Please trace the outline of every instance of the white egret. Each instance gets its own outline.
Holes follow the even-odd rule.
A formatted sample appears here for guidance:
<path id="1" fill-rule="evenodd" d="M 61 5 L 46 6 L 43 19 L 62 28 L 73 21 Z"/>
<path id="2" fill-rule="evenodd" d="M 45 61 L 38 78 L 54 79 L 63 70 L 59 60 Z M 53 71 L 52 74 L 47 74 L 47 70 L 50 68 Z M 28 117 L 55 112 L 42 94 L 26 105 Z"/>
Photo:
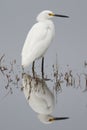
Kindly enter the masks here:
<path id="1" fill-rule="evenodd" d="M 54 16 L 59 17 L 68 18 L 68 16 L 55 14 L 52 11 L 46 10 L 42 11 L 37 17 L 37 23 L 33 25 L 33 26 L 29 32 L 25 41 L 22 51 L 22 67 L 24 68 L 28 66 L 32 63 L 33 63 L 33 69 L 34 67 L 34 62 L 35 60 L 41 58 L 42 56 L 42 73 L 43 71 L 43 66 L 44 58 L 43 58 L 45 53 L 47 50 L 54 37 L 55 33 L 55 28 L 53 23 L 50 19 Z"/>
<path id="2" fill-rule="evenodd" d="M 56 120 L 61 120 L 68 119 L 68 117 L 54 117 L 50 115 L 53 111 L 55 105 L 55 101 L 54 96 L 50 89 L 48 88 L 46 83 L 43 79 L 39 79 L 37 76 L 37 78 L 33 78 L 29 75 L 25 74 L 23 74 L 23 90 L 25 97 L 28 102 L 30 106 L 34 111 L 38 113 L 38 117 L 42 123 L 47 123 L 45 124 L 51 123 Z"/>

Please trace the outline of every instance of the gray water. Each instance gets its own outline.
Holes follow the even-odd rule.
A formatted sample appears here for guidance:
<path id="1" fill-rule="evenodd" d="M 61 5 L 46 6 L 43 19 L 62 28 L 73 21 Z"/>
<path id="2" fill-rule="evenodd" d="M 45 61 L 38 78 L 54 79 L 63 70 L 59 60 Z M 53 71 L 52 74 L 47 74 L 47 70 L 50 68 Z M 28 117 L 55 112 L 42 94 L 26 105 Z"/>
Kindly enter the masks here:
<path id="1" fill-rule="evenodd" d="M 64 74 L 70 70 L 72 70 L 72 74 L 73 74 L 76 80 L 76 85 L 70 86 L 66 86 L 66 82 L 63 74 L 63 78 L 64 82 L 61 85 L 62 91 L 58 91 L 57 96 L 55 92 L 57 103 L 53 115 L 58 116 L 67 116 L 71 118 L 68 120 L 56 122 L 52 124 L 48 125 L 43 124 L 37 119 L 37 115 L 28 105 L 25 98 L 23 93 L 20 89 L 21 85 L 21 81 L 18 86 L 13 84 L 10 85 L 10 89 L 6 89 L 7 82 L 6 77 L 5 78 L 0 70 L 0 129 L 3 130 L 7 129 L 8 130 L 17 130 L 22 129 L 20 130 L 36 129 L 41 130 L 39 129 L 45 130 L 50 129 L 73 130 L 78 130 L 76 129 L 83 130 L 81 129 L 87 130 L 87 99 L 86 101 L 87 96 L 87 92 L 83 92 L 85 88 L 85 78 L 84 74 L 87 74 L 87 68 L 84 64 L 84 61 L 87 61 L 87 35 L 86 37 L 87 31 L 87 19 L 86 15 L 87 9 L 86 4 L 87 6 L 87 0 L 80 1 L 82 0 L 77 0 L 69 1 L 71 0 L 55 1 L 45 0 L 43 1 L 39 0 L 35 1 L 23 0 L 17 0 L 13 1 L 11 0 L 5 1 L 0 0 L 0 47 L 0 58 L 4 53 L 5 55 L 3 63 L 8 69 L 7 73 L 10 69 L 12 61 L 16 59 L 16 63 L 14 66 L 15 74 L 19 74 L 19 77 L 21 77 L 21 73 L 18 71 L 21 71 L 21 50 L 27 34 L 32 25 L 36 22 L 35 19 L 38 13 L 43 10 L 46 9 L 52 10 L 53 12 L 68 15 L 71 17 L 68 19 L 54 18 L 53 20 L 56 27 L 56 35 L 54 40 L 47 52 L 45 56 L 45 73 L 49 78 L 53 79 L 53 71 L 52 64 L 56 65 L 56 53 L 57 55 L 57 59 L 59 72 Z M 36 62 L 36 67 L 35 69 L 38 74 L 41 75 L 40 70 L 40 66 L 41 60 Z M 52 89 L 55 82 L 47 81 L 48 86 Z M 11 75 L 14 81 L 15 77 L 12 71 Z M 79 74 L 81 78 L 80 87 L 79 85 Z M 12 95 L 9 90 L 12 88 Z M 29 72 L 31 68 L 30 65 Z"/>

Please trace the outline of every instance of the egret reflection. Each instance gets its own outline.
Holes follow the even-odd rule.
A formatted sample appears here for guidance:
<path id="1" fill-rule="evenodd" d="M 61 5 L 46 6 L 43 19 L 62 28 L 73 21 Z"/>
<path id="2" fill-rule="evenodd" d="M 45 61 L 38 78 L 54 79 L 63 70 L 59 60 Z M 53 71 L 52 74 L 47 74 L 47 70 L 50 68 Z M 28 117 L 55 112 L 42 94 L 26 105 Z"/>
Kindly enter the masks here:
<path id="1" fill-rule="evenodd" d="M 31 75 L 29 75 L 25 73 L 24 73 L 22 77 L 23 91 L 26 99 L 30 106 L 34 111 L 38 113 L 38 117 L 42 123 L 46 123 L 47 124 L 51 123 L 56 120 L 61 120 L 68 119 L 68 117 L 54 117 L 50 114 L 53 112 L 55 104 L 55 99 L 54 95 L 48 87 L 45 80 L 41 79 L 38 77 L 31 77 Z"/>

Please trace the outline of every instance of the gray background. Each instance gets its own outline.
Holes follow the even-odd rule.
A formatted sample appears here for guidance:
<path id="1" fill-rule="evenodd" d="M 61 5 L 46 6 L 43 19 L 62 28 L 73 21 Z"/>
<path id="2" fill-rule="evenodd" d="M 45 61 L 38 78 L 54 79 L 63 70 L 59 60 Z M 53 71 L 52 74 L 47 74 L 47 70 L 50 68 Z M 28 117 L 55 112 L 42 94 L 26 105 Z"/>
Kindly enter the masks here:
<path id="1" fill-rule="evenodd" d="M 52 10 L 53 12 L 68 15 L 71 17 L 69 19 L 55 18 L 53 20 L 56 27 L 56 34 L 54 42 L 53 42 L 45 56 L 45 63 L 47 67 L 45 68 L 46 73 L 50 72 L 50 66 L 55 63 L 56 55 L 57 52 L 58 56 L 58 60 L 59 66 L 61 70 L 65 70 L 68 63 L 75 73 L 84 71 L 83 64 L 84 60 L 87 60 L 87 1 L 85 0 L 42 0 L 6 0 L 0 0 L 0 55 L 4 53 L 6 54 L 7 63 L 9 63 L 11 59 L 15 59 L 17 60 L 17 64 L 20 65 L 21 63 L 21 50 L 27 34 L 32 25 L 36 22 L 35 19 L 38 13 L 43 10 L 46 9 Z M 78 130 L 76 129 L 83 130 L 81 129 L 86 130 L 87 128 L 87 93 L 83 93 L 81 89 L 76 90 L 76 89 L 71 88 L 67 88 L 63 85 L 63 91 L 62 93 L 58 95 L 57 104 L 53 114 L 56 116 L 69 116 L 70 118 L 69 120 L 56 122 L 50 125 L 45 125 L 39 122 L 39 121 L 36 116 L 37 114 L 33 112 L 26 102 L 23 93 L 16 89 L 13 95 L 8 95 L 5 99 L 0 101 L 0 130 L 18 130 L 22 130 L 26 129 L 27 130 L 31 129 L 44 130 L 50 129 L 50 130 L 54 129 L 69 130 Z M 3 83 L 1 76 L 0 79 L 0 89 L 2 90 L 4 86 L 3 85 L 4 81 Z M 0 97 L 3 97 L 1 96 L 2 94 L 0 90 L 0 92 Z M 50 85 L 52 84 L 47 84 Z M 3 95 L 5 94 L 4 92 Z"/>

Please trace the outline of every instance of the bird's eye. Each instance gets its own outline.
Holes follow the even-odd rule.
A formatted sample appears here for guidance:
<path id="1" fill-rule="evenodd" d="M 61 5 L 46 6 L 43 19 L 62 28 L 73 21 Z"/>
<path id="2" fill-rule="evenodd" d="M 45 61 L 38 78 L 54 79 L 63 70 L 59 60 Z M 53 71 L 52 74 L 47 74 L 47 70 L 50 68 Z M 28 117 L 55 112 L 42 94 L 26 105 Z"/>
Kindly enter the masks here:
<path id="1" fill-rule="evenodd" d="M 50 16 L 51 16 L 55 15 L 52 13 L 47 14 Z"/>
<path id="2" fill-rule="evenodd" d="M 54 121 L 54 119 L 52 118 L 50 118 L 49 121 L 50 122 Z"/>

